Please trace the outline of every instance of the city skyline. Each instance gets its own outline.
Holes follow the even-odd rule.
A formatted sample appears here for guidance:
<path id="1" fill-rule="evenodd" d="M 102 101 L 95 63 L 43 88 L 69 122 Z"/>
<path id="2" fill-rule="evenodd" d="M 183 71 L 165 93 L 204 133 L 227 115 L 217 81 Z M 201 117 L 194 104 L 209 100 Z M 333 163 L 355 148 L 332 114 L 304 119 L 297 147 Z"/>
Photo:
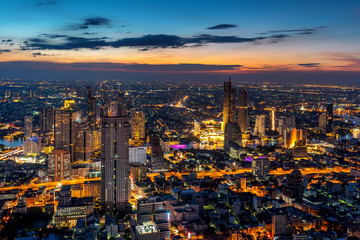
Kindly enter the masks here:
<path id="1" fill-rule="evenodd" d="M 128 2 L 120 1 L 109 1 L 101 4 L 97 1 L 40 1 L 3 1 L 0 5 L 4 10 L 1 15 L 0 46 L 1 59 L 0 64 L 1 78 L 48 79 L 110 79 L 154 81 L 183 79 L 187 81 L 222 80 L 232 74 L 234 81 L 255 82 L 320 83 L 358 85 L 358 74 L 360 70 L 359 38 L 357 23 L 360 17 L 360 5 L 355 1 L 340 2 L 310 1 L 291 2 L 279 1 L 275 4 L 265 1 L 259 3 L 235 1 L 221 3 L 214 1 L 179 4 L 175 2 L 156 1 L 150 4 L 145 1 Z"/>

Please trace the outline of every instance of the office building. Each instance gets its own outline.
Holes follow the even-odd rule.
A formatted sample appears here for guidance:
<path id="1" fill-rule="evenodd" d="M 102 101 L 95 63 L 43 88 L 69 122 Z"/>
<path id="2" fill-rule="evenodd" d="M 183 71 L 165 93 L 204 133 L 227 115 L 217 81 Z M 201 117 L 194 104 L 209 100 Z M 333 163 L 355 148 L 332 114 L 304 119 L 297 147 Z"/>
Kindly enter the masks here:
<path id="1" fill-rule="evenodd" d="M 41 142 L 37 135 L 33 137 L 31 137 L 26 140 L 25 139 L 23 151 L 24 155 L 31 155 L 35 156 L 40 154 L 41 152 Z"/>
<path id="2" fill-rule="evenodd" d="M 290 216 L 287 215 L 287 213 L 275 213 L 272 217 L 272 233 L 274 236 L 285 235 L 290 235 L 292 232 L 292 222 Z"/>
<path id="3" fill-rule="evenodd" d="M 258 158 L 253 159 L 252 164 L 252 174 L 256 177 L 260 179 L 261 179 L 268 176 L 270 171 L 270 160 L 264 157 L 260 157 Z"/>
<path id="4" fill-rule="evenodd" d="M 225 129 L 226 124 L 229 122 L 235 122 L 236 120 L 236 89 L 232 89 L 231 85 L 231 81 L 230 78 L 228 82 L 224 82 L 224 90 L 223 109 L 223 129 Z"/>
<path id="5" fill-rule="evenodd" d="M 147 148 L 145 147 L 130 147 L 129 150 L 129 162 L 132 163 L 142 163 L 142 164 L 146 163 L 147 159 Z"/>
<path id="6" fill-rule="evenodd" d="M 325 134 L 326 133 L 327 125 L 327 115 L 325 111 L 323 114 L 322 112 L 319 116 L 319 125 L 318 125 L 320 132 Z"/>
<path id="7" fill-rule="evenodd" d="M 164 153 L 161 147 L 159 139 L 157 136 L 153 136 L 151 139 L 151 166 L 152 170 L 161 170 L 166 169 L 166 165 L 164 157 Z"/>
<path id="8" fill-rule="evenodd" d="M 50 180 L 53 181 L 60 181 L 66 179 L 70 179 L 71 172 L 70 159 L 70 155 L 67 151 L 61 150 L 53 150 L 48 156 L 48 175 Z"/>
<path id="9" fill-rule="evenodd" d="M 287 183 L 283 193 L 287 198 L 291 199 L 295 199 L 302 198 L 304 192 L 304 188 L 302 180 L 302 175 L 300 170 L 296 169 L 295 168 L 287 177 Z"/>
<path id="10" fill-rule="evenodd" d="M 113 117 L 107 116 L 103 116 L 101 119 L 101 191 L 101 201 L 105 212 L 110 213 L 115 210 L 124 210 L 128 203 L 129 195 L 129 133 L 130 129 L 128 117 L 118 116 Z"/>
<path id="11" fill-rule="evenodd" d="M 248 127 L 248 98 L 247 93 L 245 88 L 240 90 L 239 89 L 239 93 L 238 100 L 239 98 L 238 111 L 238 123 L 240 127 L 242 133 L 246 132 Z"/>
<path id="12" fill-rule="evenodd" d="M 265 131 L 266 127 L 265 122 L 266 124 L 266 116 L 264 115 L 257 115 L 255 119 L 255 125 L 254 132 L 255 134 L 259 134 L 261 136 L 265 136 Z"/>
<path id="13" fill-rule="evenodd" d="M 33 130 L 33 116 L 25 116 L 24 119 L 24 128 L 25 130 L 24 134 L 25 138 L 30 138 L 32 136 Z"/>

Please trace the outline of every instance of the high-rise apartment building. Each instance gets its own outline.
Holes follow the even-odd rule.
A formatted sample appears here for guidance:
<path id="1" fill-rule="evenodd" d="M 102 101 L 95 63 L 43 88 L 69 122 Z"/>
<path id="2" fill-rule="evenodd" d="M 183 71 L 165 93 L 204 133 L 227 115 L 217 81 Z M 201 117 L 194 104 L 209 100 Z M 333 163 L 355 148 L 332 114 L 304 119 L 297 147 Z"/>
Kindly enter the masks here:
<path id="1" fill-rule="evenodd" d="M 54 109 L 49 107 L 44 107 L 46 108 L 41 108 L 39 112 L 40 117 L 39 120 L 39 126 L 41 130 L 45 132 L 49 132 L 53 131 L 54 127 Z"/>
<path id="2" fill-rule="evenodd" d="M 65 179 L 69 179 L 71 176 L 70 158 L 70 154 L 67 151 L 63 150 L 53 150 L 48 156 L 48 174 L 49 178 L 53 181 L 60 181 Z"/>
<path id="3" fill-rule="evenodd" d="M 74 106 L 71 102 L 65 101 L 65 104 L 63 108 L 55 110 L 54 129 L 54 149 L 59 150 L 64 150 L 69 152 L 71 157 L 71 161 L 75 161 L 75 152 L 74 147 L 75 149 L 76 131 L 78 130 L 77 125 L 81 121 L 81 116 L 80 111 L 73 108 Z"/>
<path id="4" fill-rule="evenodd" d="M 223 108 L 223 129 L 225 129 L 226 124 L 230 121 L 230 117 L 231 101 L 232 103 L 231 98 L 232 93 L 231 88 L 231 83 L 230 78 L 228 82 L 224 82 L 224 91 Z"/>
<path id="5" fill-rule="evenodd" d="M 128 117 L 118 116 L 102 116 L 101 121 L 101 197 L 101 201 L 105 212 L 110 213 L 115 210 L 124 210 L 124 207 L 128 204 L 129 194 L 129 136 L 130 126 Z"/>
<path id="6" fill-rule="evenodd" d="M 270 160 L 264 157 L 260 157 L 252 160 L 252 174 L 256 177 L 261 179 L 269 175 L 270 169 Z"/>
<path id="7" fill-rule="evenodd" d="M 245 88 L 240 90 L 239 89 L 239 93 L 238 100 L 239 98 L 238 105 L 238 123 L 242 132 L 246 132 L 248 127 L 248 98 L 247 93 Z"/>
<path id="8" fill-rule="evenodd" d="M 319 116 L 319 129 L 321 132 L 322 133 L 326 133 L 327 125 L 327 115 L 324 111 L 324 113 L 321 113 Z"/>
<path id="9" fill-rule="evenodd" d="M 89 127 L 86 123 L 75 123 L 75 136 L 74 155 L 74 159 L 77 161 L 89 161 L 91 156 L 91 131 Z"/>
<path id="10" fill-rule="evenodd" d="M 145 140 L 145 116 L 144 112 L 140 111 L 132 111 L 131 114 L 130 122 L 131 128 L 131 136 L 132 140 L 135 145 L 141 145 Z"/>
<path id="11" fill-rule="evenodd" d="M 25 132 L 24 134 L 25 138 L 28 138 L 32 136 L 33 130 L 33 116 L 25 116 L 24 119 L 24 126 Z"/>
<path id="12" fill-rule="evenodd" d="M 266 116 L 264 115 L 257 115 L 255 119 L 255 124 L 254 133 L 259 134 L 261 135 L 259 136 L 265 136 L 265 130 Z"/>

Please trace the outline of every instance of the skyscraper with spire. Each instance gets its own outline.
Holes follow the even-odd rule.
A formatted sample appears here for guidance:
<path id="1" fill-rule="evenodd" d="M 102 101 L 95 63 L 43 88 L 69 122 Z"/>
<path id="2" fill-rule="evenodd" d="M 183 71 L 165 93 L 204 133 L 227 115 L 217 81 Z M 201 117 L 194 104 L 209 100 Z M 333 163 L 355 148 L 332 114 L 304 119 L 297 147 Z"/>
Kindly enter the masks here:
<path id="1" fill-rule="evenodd" d="M 231 84 L 231 80 L 230 77 L 228 82 L 224 82 L 224 92 L 223 111 L 223 129 L 225 129 L 226 124 L 229 122 L 236 122 L 236 88 L 232 88 Z"/>

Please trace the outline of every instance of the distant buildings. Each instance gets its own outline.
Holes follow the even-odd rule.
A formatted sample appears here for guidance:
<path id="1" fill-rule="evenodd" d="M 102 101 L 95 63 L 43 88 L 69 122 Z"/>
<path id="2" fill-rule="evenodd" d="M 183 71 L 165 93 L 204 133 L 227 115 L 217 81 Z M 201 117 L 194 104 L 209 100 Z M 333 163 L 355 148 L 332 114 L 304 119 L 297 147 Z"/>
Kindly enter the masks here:
<path id="1" fill-rule="evenodd" d="M 24 126 L 25 132 L 24 134 L 25 138 L 28 138 L 32 136 L 33 130 L 33 116 L 25 116 L 24 119 Z"/>

